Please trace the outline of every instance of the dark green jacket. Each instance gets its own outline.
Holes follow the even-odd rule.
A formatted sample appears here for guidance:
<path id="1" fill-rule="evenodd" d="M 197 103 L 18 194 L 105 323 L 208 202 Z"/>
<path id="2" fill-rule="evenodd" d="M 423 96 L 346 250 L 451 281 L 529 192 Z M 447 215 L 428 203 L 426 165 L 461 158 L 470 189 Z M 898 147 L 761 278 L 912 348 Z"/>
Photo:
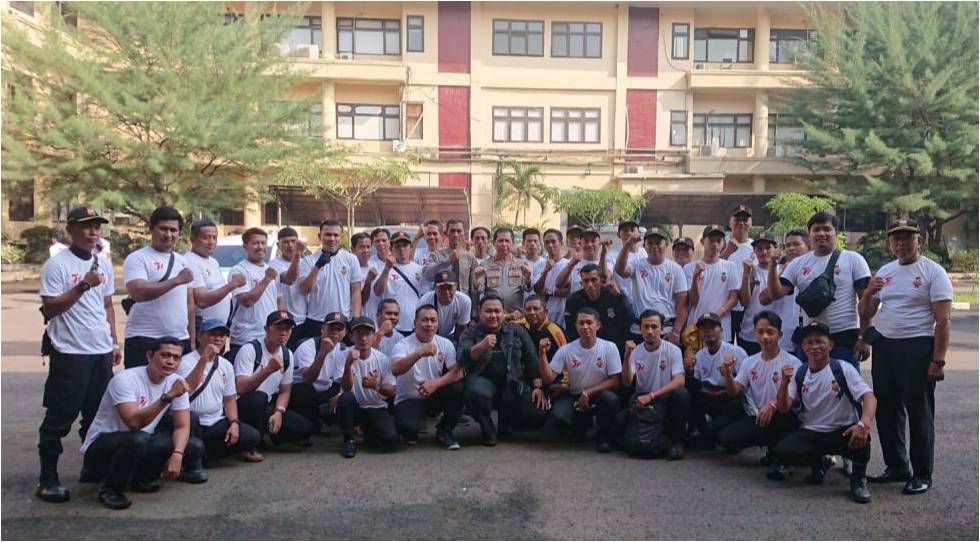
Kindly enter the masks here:
<path id="1" fill-rule="evenodd" d="M 526 330 L 521 326 L 508 323 L 503 323 L 498 336 L 498 344 L 504 353 L 507 367 L 507 375 L 509 380 L 519 381 L 531 386 L 533 380 L 540 377 L 537 350 Z M 469 328 L 461 335 L 457 350 L 457 362 L 464 368 L 466 375 L 480 375 L 490 361 L 491 349 L 474 359 L 470 354 L 472 349 L 488 334 L 481 324 Z"/>

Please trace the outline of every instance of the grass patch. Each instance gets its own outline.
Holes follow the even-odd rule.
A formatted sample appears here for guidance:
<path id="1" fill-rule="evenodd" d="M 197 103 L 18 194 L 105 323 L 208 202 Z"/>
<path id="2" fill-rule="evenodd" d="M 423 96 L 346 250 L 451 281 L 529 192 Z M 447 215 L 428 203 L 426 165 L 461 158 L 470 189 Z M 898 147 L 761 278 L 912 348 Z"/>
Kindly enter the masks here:
<path id="1" fill-rule="evenodd" d="M 980 303 L 980 294 L 976 291 L 971 292 L 966 292 L 954 293 L 953 301 L 955 302 Z"/>

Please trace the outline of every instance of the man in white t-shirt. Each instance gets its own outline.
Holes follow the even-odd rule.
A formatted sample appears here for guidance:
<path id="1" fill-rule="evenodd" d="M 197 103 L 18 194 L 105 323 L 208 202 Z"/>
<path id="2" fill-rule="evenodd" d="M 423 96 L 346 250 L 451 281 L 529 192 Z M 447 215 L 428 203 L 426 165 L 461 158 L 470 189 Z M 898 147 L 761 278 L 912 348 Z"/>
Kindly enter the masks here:
<path id="1" fill-rule="evenodd" d="M 691 308 L 688 318 L 688 324 L 693 323 L 703 314 L 714 313 L 722 319 L 723 333 L 722 341 L 731 342 L 731 310 L 737 303 L 737 295 L 741 282 L 740 266 L 719 256 L 725 241 L 724 232 L 719 225 L 709 225 L 703 231 L 701 242 L 704 249 L 703 259 L 689 263 L 683 268 L 690 284 L 689 301 Z"/>
<path id="2" fill-rule="evenodd" d="M 569 296 L 582 289 L 581 272 L 582 268 L 590 263 L 599 266 L 603 271 L 602 279 L 604 284 L 610 279 L 616 262 L 605 254 L 609 243 L 600 243 L 600 231 L 594 227 L 582 230 L 580 247 L 570 247 L 567 264 L 556 278 L 556 288 L 569 287 Z"/>
<path id="3" fill-rule="evenodd" d="M 761 347 L 755 340 L 754 316 L 765 309 L 760 298 L 761 294 L 765 291 L 770 267 L 778 265 L 772 259 L 773 250 L 776 246 L 775 236 L 769 232 L 760 232 L 756 239 L 751 242 L 753 253 L 741 262 L 734 262 L 742 266 L 742 278 L 738 295 L 740 304 L 744 307 L 744 317 L 739 328 L 735 328 L 738 338 L 738 344 L 749 355 L 754 355 L 760 352 Z"/>
<path id="4" fill-rule="evenodd" d="M 719 432 L 738 418 L 742 410 L 739 402 L 726 393 L 725 379 L 720 369 L 723 364 L 730 366 L 733 374 L 737 376 L 741 369 L 741 362 L 747 357 L 743 349 L 721 339 L 724 331 L 723 320 L 715 313 L 705 313 L 698 318 L 697 323 L 698 336 L 704 347 L 697 351 L 693 360 L 687 361 L 685 368 L 688 378 L 685 383 L 692 398 L 690 427 L 695 434 L 694 440 L 699 447 L 714 449 Z M 706 415 L 711 417 L 710 424 L 706 419 Z"/>
<path id="5" fill-rule="evenodd" d="M 396 378 L 396 393 L 394 401 L 395 425 L 404 442 L 411 444 L 417 442 L 419 432 L 426 418 L 443 414 L 437 425 L 436 441 L 448 450 L 457 450 L 460 446 L 453 433 L 463 406 L 462 366 L 457 365 L 455 347 L 451 341 L 437 334 L 438 326 L 438 312 L 433 305 L 423 304 L 415 312 L 415 331 L 396 346 L 391 356 L 391 372 Z"/>
<path id="6" fill-rule="evenodd" d="M 625 220 L 618 225 L 617 236 L 623 244 L 621 250 L 608 254 L 609 260 L 616 262 L 622 253 L 628 264 L 636 260 L 646 260 L 648 255 L 644 246 L 636 243 L 628 243 L 632 239 L 645 239 L 645 233 L 641 233 L 639 223 L 634 220 Z M 614 272 L 613 266 L 606 270 L 611 275 L 621 294 L 631 299 L 633 292 L 633 283 L 628 277 L 624 277 Z M 639 335 L 638 327 L 634 325 L 634 331 Z"/>
<path id="7" fill-rule="evenodd" d="M 872 374 L 874 393 L 879 402 L 876 418 L 886 470 L 869 481 L 879 482 L 905 481 L 904 494 L 919 494 L 928 491 L 932 484 L 935 438 L 935 385 L 944 379 L 944 368 L 949 338 L 950 315 L 953 292 L 951 281 L 942 266 L 920 254 L 920 233 L 918 223 L 904 217 L 888 227 L 888 244 L 897 259 L 880 268 L 862 297 L 860 304 L 862 322 L 869 322 L 877 314 L 876 331 L 880 337 L 873 341 L 874 355 Z M 905 423 L 907 416 L 909 429 L 909 450 L 906 452 Z M 867 340 L 870 334 L 866 330 L 862 333 Z"/>
<path id="8" fill-rule="evenodd" d="M 421 306 L 426 304 L 436 306 L 438 313 L 438 334 L 456 343 L 470 322 L 472 313 L 471 300 L 469 296 L 457 291 L 457 277 L 448 265 L 447 268 L 438 272 L 434 276 L 435 290 L 423 295 L 419 302 Z"/>
<path id="9" fill-rule="evenodd" d="M 672 257 L 673 261 L 683 268 L 690 262 L 693 260 L 695 248 L 694 242 L 690 237 L 682 236 L 674 240 L 671 246 L 672 250 Z"/>
<path id="10" fill-rule="evenodd" d="M 737 375 L 733 375 L 731 365 L 726 362 L 719 368 L 724 378 L 727 393 L 734 398 L 744 393 L 744 414 L 719 432 L 718 441 L 725 449 L 738 450 L 753 446 L 766 446 L 769 463 L 769 478 L 787 477 L 790 473 L 788 466 L 772 459 L 771 449 L 785 434 L 798 426 L 798 420 L 793 412 L 782 413 L 777 409 L 776 399 L 783 367 L 790 366 L 794 372 L 800 365 L 800 361 L 793 355 L 781 349 L 779 343 L 782 327 L 781 317 L 773 311 L 765 310 L 753 314 L 754 334 L 755 343 L 760 345 L 761 351 L 748 357 L 742 363 Z"/>
<path id="11" fill-rule="evenodd" d="M 231 318 L 230 356 L 234 358 L 239 348 L 246 343 L 263 338 L 265 334 L 264 321 L 269 314 L 280 309 L 285 310 L 279 289 L 278 272 L 264 260 L 268 245 L 266 232 L 260 228 L 250 228 L 242 234 L 243 246 L 246 258 L 230 269 L 229 274 L 230 278 L 239 275 L 245 277 L 244 283 L 234 290 L 232 294 L 236 305 Z"/>
<path id="12" fill-rule="evenodd" d="M 291 407 L 298 411 L 314 424 L 331 421 L 339 398 L 342 363 L 338 363 L 336 354 L 343 355 L 347 347 L 344 343 L 348 321 L 340 311 L 327 314 L 320 336 L 307 339 L 300 343 L 294 351 L 294 361 L 295 365 L 291 401 Z"/>
<path id="13" fill-rule="evenodd" d="M 747 235 L 752 226 L 752 211 L 746 204 L 739 204 L 729 217 L 729 228 L 731 232 L 721 253 L 721 257 L 741 266 L 744 261 L 752 256 L 753 252 L 752 239 Z M 737 340 L 740 344 L 741 338 L 737 336 L 742 328 L 743 317 L 746 317 L 744 304 L 739 299 L 731 311 L 731 328 L 730 332 L 733 342 Z"/>
<path id="14" fill-rule="evenodd" d="M 269 265 L 278 272 L 278 282 L 277 287 L 283 302 L 283 306 L 292 316 L 298 326 L 302 326 L 305 320 L 307 311 L 307 300 L 300 288 L 299 281 L 300 264 L 306 249 L 305 243 L 301 240 L 297 231 L 290 227 L 282 227 L 277 233 L 278 255 L 269 261 Z M 299 342 L 299 333 L 295 337 L 291 335 L 290 341 L 287 346 L 292 350 Z"/>
<path id="15" fill-rule="evenodd" d="M 531 284 L 534 285 L 542 276 L 547 263 L 547 259 L 541 252 L 542 239 L 541 232 L 535 228 L 528 228 L 522 231 L 522 241 L 521 245 L 523 252 L 523 258 L 529 265 L 531 269 Z M 533 290 L 525 293 L 525 300 L 533 294 Z"/>
<path id="16" fill-rule="evenodd" d="M 412 260 L 424 269 L 430 263 L 432 254 L 438 251 L 442 248 L 442 226 L 439 220 L 432 219 L 428 221 L 420 228 L 413 241 L 413 253 Z M 424 274 L 419 285 L 421 292 L 427 292 L 432 290 L 433 285 L 428 276 Z M 420 242 L 423 237 L 425 241 L 424 246 Z"/>
<path id="17" fill-rule="evenodd" d="M 680 334 L 688 312 L 688 288 L 687 278 L 682 268 L 674 262 L 666 259 L 666 253 L 669 236 L 664 230 L 653 226 L 644 234 L 643 239 L 645 247 L 644 258 L 628 258 L 629 250 L 622 250 L 616 259 L 615 268 L 617 276 L 631 281 L 631 299 L 634 314 L 640 314 L 648 310 L 653 310 L 663 315 L 665 319 L 661 327 L 667 334 L 666 338 L 676 345 L 680 343 Z M 627 240 L 627 247 L 635 246 L 639 240 L 635 235 Z M 639 330 L 632 330 L 635 335 Z"/>
<path id="18" fill-rule="evenodd" d="M 597 420 L 597 451 L 604 453 L 611 451 L 610 439 L 614 430 L 620 403 L 615 390 L 619 387 L 622 364 L 618 349 L 614 343 L 598 338 L 597 333 L 601 323 L 598 312 L 588 307 L 577 311 L 576 328 L 579 338 L 561 347 L 550 362 L 547 357 L 550 341 L 542 338 L 538 346 L 539 369 L 543 383 L 547 385 L 559 378 L 564 370 L 569 372 L 569 391 L 555 398 L 552 402 L 551 417 L 556 420 L 562 429 L 570 430 L 574 439 L 582 441 L 595 416 Z"/>
<path id="19" fill-rule="evenodd" d="M 766 288 L 760 292 L 759 301 L 764 308 L 776 312 L 782 320 L 783 325 L 780 343 L 780 348 L 795 355 L 799 359 L 799 353 L 791 338 L 800 324 L 800 309 L 795 300 L 795 292 L 773 302 L 768 284 L 778 284 L 780 275 L 792 261 L 806 253 L 808 249 L 808 233 L 801 229 L 793 229 L 784 234 L 782 250 L 774 248 L 770 251 L 773 264 L 769 266 L 766 282 Z"/>
<path id="20" fill-rule="evenodd" d="M 201 483 L 207 481 L 207 475 L 199 465 L 204 451 L 204 443 L 191 435 L 191 429 L 187 383 L 175 373 L 179 365 L 183 346 L 182 341 L 171 337 L 160 338 L 149 350 L 147 364 L 122 371 L 112 378 L 101 400 L 97 414 L 80 448 L 84 458 L 80 481 L 84 483 L 103 482 L 97 498 L 109 509 L 126 509 L 132 504 L 123 492 L 130 490 L 141 493 L 153 493 L 161 488 L 154 481 L 158 476 L 167 479 L 182 479 L 190 483 Z M 166 423 L 161 424 L 168 411 L 171 415 Z"/>
<path id="21" fill-rule="evenodd" d="M 807 483 L 822 484 L 826 471 L 822 455 L 844 455 L 854 463 L 850 479 L 850 493 L 852 500 L 861 503 L 871 502 L 871 494 L 867 487 L 866 472 L 871 453 L 870 435 L 877 404 L 875 396 L 858 371 L 851 364 L 832 358 L 830 354 L 834 345 L 829 327 L 818 321 L 813 321 L 798 329 L 794 341 L 801 344 L 808 360 L 796 370 L 784 366 L 776 401 L 779 411 L 785 413 L 795 406 L 799 408 L 800 428 L 783 437 L 771 452 L 782 463 L 796 462 L 811 466 L 811 473 L 807 478 Z"/>
<path id="22" fill-rule="evenodd" d="M 69 247 L 62 241 L 65 241 L 65 236 L 63 231 L 56 229 L 52 235 L 50 240 L 49 253 L 49 258 L 52 258 L 61 252 L 67 249 Z"/>
<path id="23" fill-rule="evenodd" d="M 199 325 L 196 336 L 198 343 L 197 349 L 183 356 L 176 373 L 187 381 L 192 420 L 192 433 L 203 441 L 205 447 L 204 464 L 211 464 L 228 455 L 243 451 L 243 459 L 250 462 L 262 461 L 262 457 L 255 450 L 262 436 L 258 430 L 240 421 L 238 414 L 234 367 L 227 359 L 220 355 L 226 346 L 229 330 L 224 321 L 205 318 Z"/>
<path id="24" fill-rule="evenodd" d="M 678 346 L 662 339 L 665 316 L 653 309 L 646 309 L 639 317 L 641 334 L 643 341 L 638 347 L 628 340 L 626 347 L 626 354 L 621 380 L 623 388 L 629 388 L 636 381 L 635 391 L 628 404 L 632 408 L 646 408 L 659 401 L 664 407 L 667 419 L 666 430 L 671 442 L 666 455 L 667 460 L 679 460 L 683 458 L 683 444 L 686 422 L 688 418 L 691 398 L 685 387 L 685 373 L 683 363 L 683 354 Z M 624 426 L 630 409 L 622 412 L 620 426 Z"/>
<path id="25" fill-rule="evenodd" d="M 404 336 L 410 334 L 413 326 L 412 319 L 422 293 L 422 267 L 417 263 L 411 260 L 411 241 L 405 232 L 400 231 L 391 236 L 392 256 L 386 263 L 374 285 L 374 293 L 381 299 L 395 299 L 398 303 L 400 310 L 400 318 L 395 329 Z"/>
<path id="26" fill-rule="evenodd" d="M 340 222 L 333 220 L 324 220 L 320 225 L 320 234 L 321 250 L 304 258 L 301 262 L 300 277 L 300 291 L 307 296 L 307 310 L 306 319 L 300 328 L 296 329 L 300 340 L 318 335 L 326 314 L 339 311 L 349 318 L 361 316 L 361 291 L 362 279 L 359 262 L 354 255 L 340 247 L 340 240 L 342 229 Z"/>
<path id="27" fill-rule="evenodd" d="M 396 395 L 396 380 L 391 370 L 391 361 L 386 355 L 372 347 L 375 333 L 375 323 L 365 316 L 353 319 L 349 326 L 354 345 L 346 351 L 341 380 L 342 393 L 337 408 L 337 414 L 343 433 L 341 456 L 351 459 L 356 453 L 356 444 L 354 440 L 354 423 L 363 423 L 366 442 L 373 443 L 383 450 L 389 451 L 397 447 L 399 439 L 393 417 L 388 411 L 388 400 Z"/>
<path id="28" fill-rule="evenodd" d="M 109 223 L 90 206 L 82 205 L 69 210 L 67 227 L 72 243 L 70 248 L 48 259 L 42 268 L 40 291 L 42 310 L 47 325 L 42 343 L 42 355 L 48 356 L 49 368 L 42 402 L 46 410 L 39 429 L 38 450 L 41 466 L 36 495 L 47 502 L 64 502 L 70 499 L 69 491 L 60 484 L 56 465 L 63 450 L 61 441 L 70 431 L 72 425 L 81 412 L 80 434 L 84 437 L 96 414 L 101 397 L 112 375 L 112 366 L 121 362 L 122 353 L 117 343 L 112 298 L 115 289 L 112 265 L 94 255 L 93 250 L 99 238 L 102 224 Z"/>
<path id="29" fill-rule="evenodd" d="M 194 279 L 194 273 L 186 264 L 185 258 L 174 251 L 184 223 L 181 214 L 174 207 L 162 206 L 153 211 L 149 221 L 151 244 L 135 251 L 125 258 L 122 271 L 123 283 L 133 304 L 129 312 L 125 333 L 124 362 L 127 368 L 146 365 L 148 352 L 162 336 L 175 337 L 183 341 L 185 353 L 190 351 L 195 329 L 193 292 L 190 286 Z"/>
<path id="30" fill-rule="evenodd" d="M 394 347 L 405 338 L 403 334 L 395 330 L 401 317 L 401 313 L 399 305 L 397 301 L 387 297 L 379 302 L 377 311 L 373 320 L 376 323 L 377 329 L 372 347 L 377 349 L 389 357 L 394 350 Z"/>
<path id="31" fill-rule="evenodd" d="M 560 230 L 554 229 L 549 229 L 544 232 L 543 240 L 546 254 L 546 263 L 542 273 L 534 284 L 534 291 L 545 299 L 546 307 L 549 319 L 560 327 L 564 326 L 565 303 L 568 295 L 568 287 L 559 289 L 556 285 L 557 278 L 569 261 L 562 256 L 563 244 L 563 236 Z"/>
<path id="32" fill-rule="evenodd" d="M 216 319 L 223 322 L 228 322 L 231 312 L 231 292 L 245 283 L 245 276 L 241 274 L 232 275 L 226 280 L 221 271 L 219 262 L 212 256 L 217 245 L 218 229 L 214 222 L 209 219 L 201 219 L 191 224 L 191 249 L 183 255 L 187 265 L 194 272 L 194 280 L 190 285 L 195 306 L 196 320 L 207 319 Z"/>
<path id="33" fill-rule="evenodd" d="M 312 445 L 310 438 L 315 429 L 314 424 L 301 414 L 290 404 L 294 369 L 291 351 L 285 346 L 295 325 L 288 312 L 284 310 L 277 310 L 269 314 L 266 319 L 264 338 L 244 344 L 238 351 L 234 362 L 239 414 L 241 420 L 262 432 L 271 435 L 273 444 L 294 443 L 303 446 Z"/>

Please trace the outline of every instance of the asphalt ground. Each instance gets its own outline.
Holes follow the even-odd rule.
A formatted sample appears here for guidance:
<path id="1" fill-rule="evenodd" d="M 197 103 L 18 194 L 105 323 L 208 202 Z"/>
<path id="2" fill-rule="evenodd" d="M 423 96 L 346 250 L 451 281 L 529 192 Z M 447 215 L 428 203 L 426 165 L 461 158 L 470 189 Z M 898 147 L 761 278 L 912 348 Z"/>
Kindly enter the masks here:
<path id="1" fill-rule="evenodd" d="M 156 495 L 129 494 L 135 505 L 121 513 L 102 508 L 96 500 L 97 486 L 76 482 L 81 463 L 77 432 L 67 437 L 59 471 L 73 498 L 68 504 L 46 504 L 31 496 L 37 477 L 36 430 L 42 416 L 41 393 L 46 370 L 37 354 L 41 322 L 31 285 L 5 286 L 2 301 L 2 359 L 0 363 L 0 452 L 0 536 L 5 539 L 718 539 L 978 539 L 978 314 L 954 313 L 952 349 L 948 359 L 946 380 L 938 386 L 935 488 L 923 496 L 903 496 L 900 485 L 872 486 L 874 502 L 860 506 L 849 501 L 847 478 L 835 468 L 822 486 L 808 486 L 801 480 L 806 473 L 798 469 L 787 483 L 767 480 L 756 449 L 731 457 L 718 452 L 688 451 L 684 461 L 636 460 L 620 452 L 600 455 L 589 445 L 556 444 L 547 430 L 503 439 L 494 449 L 479 445 L 479 429 L 473 424 L 456 430 L 464 448 L 450 453 L 433 445 L 431 429 L 419 444 L 386 455 L 362 446 L 356 458 L 347 461 L 338 455 L 339 435 L 318 436 L 312 449 L 287 448 L 270 452 L 262 464 L 245 464 L 231 458 L 209 471 L 210 481 L 198 486 L 168 481 Z M 871 473 L 883 467 L 874 435 Z"/>

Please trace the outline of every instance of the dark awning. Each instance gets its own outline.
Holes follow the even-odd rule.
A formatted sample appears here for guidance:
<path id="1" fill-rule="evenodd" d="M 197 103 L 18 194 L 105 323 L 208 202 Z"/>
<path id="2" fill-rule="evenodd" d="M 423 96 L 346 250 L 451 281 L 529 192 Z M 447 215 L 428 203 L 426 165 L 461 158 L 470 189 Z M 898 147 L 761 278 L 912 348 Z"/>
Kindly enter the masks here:
<path id="1" fill-rule="evenodd" d="M 443 222 L 451 218 L 464 220 L 467 230 L 470 224 L 470 212 L 468 192 L 465 188 L 399 186 L 381 188 L 367 198 L 355 211 L 356 226 L 374 226 L 404 224 L 420 224 L 433 219 Z M 344 206 L 330 198 L 322 200 L 309 195 L 301 189 L 292 187 L 274 187 L 274 191 L 280 199 L 283 222 L 295 225 L 316 225 L 328 218 L 346 221 L 347 214 Z"/>
<path id="2" fill-rule="evenodd" d="M 650 191 L 645 194 L 647 205 L 641 213 L 641 224 L 680 224 L 699 225 L 716 224 L 727 225 L 730 214 L 740 204 L 747 204 L 753 211 L 753 224 L 763 226 L 771 221 L 771 212 L 764 206 L 775 194 L 743 193 L 660 193 Z"/>

